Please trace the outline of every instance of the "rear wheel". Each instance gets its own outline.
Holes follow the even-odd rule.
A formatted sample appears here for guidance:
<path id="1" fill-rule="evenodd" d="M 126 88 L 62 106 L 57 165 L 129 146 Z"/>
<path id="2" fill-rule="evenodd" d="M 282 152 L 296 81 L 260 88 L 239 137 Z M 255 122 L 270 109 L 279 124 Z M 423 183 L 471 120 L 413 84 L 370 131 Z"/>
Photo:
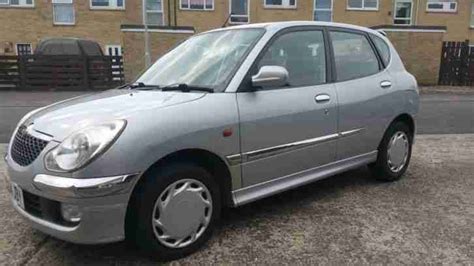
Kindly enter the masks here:
<path id="1" fill-rule="evenodd" d="M 219 190 L 211 175 L 204 168 L 191 164 L 174 164 L 162 169 L 150 171 L 143 182 L 139 184 L 133 196 L 127 222 L 127 238 L 134 240 L 135 244 L 155 257 L 160 260 L 172 260 L 188 255 L 200 248 L 211 236 L 220 212 L 221 207 Z"/>
<path id="2" fill-rule="evenodd" d="M 386 132 L 379 146 L 377 160 L 375 163 L 370 165 L 372 172 L 377 179 L 384 181 L 394 181 L 400 179 L 403 175 L 408 167 L 411 156 L 413 137 L 409 128 L 404 122 L 394 122 Z"/>

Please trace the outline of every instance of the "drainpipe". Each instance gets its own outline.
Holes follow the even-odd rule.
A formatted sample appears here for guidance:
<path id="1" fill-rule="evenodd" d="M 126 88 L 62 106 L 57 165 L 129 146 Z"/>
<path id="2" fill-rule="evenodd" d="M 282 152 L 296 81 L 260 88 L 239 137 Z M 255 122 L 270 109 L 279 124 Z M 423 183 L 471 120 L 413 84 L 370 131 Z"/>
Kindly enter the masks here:
<path id="1" fill-rule="evenodd" d="M 417 4 L 416 11 L 415 21 L 414 25 L 418 25 L 419 11 L 420 11 L 419 6 L 420 8 L 420 1 L 422 0 L 417 0 Z"/>
<path id="2" fill-rule="evenodd" d="M 147 20 L 146 4 L 146 0 L 142 0 L 142 13 L 144 29 L 144 46 L 145 52 L 144 56 L 145 62 L 145 68 L 148 68 L 151 64 L 150 48 L 149 41 L 149 36 Z"/>
<path id="3" fill-rule="evenodd" d="M 174 0 L 174 26 L 178 26 L 177 23 L 177 14 L 178 4 L 178 0 Z"/>
<path id="4" fill-rule="evenodd" d="M 171 26 L 171 4 L 170 0 L 167 1 L 168 13 L 168 26 Z"/>

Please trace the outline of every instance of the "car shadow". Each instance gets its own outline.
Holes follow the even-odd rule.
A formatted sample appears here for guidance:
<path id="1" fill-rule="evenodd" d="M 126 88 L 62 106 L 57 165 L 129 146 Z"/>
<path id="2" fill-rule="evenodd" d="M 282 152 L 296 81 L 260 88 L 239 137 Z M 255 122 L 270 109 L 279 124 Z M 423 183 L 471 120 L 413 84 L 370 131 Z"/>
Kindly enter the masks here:
<path id="1" fill-rule="evenodd" d="M 382 184 L 371 177 L 370 173 L 366 167 L 362 167 L 288 191 L 273 196 L 236 208 L 226 208 L 223 212 L 221 222 L 216 231 L 214 237 L 218 237 L 222 234 L 228 234 L 229 230 L 252 226 L 256 223 L 255 221 L 263 217 L 267 220 L 275 216 L 289 215 L 302 210 L 315 202 L 324 201 L 330 201 L 336 199 L 344 193 L 357 187 L 374 186 Z M 51 248 L 48 252 L 54 252 L 53 257 L 56 257 L 65 264 L 82 264 L 103 265 L 111 264 L 115 265 L 120 261 L 120 265 L 139 264 L 156 264 L 156 261 L 142 253 L 124 241 L 123 242 L 99 245 L 80 245 L 67 243 L 62 241 L 53 239 L 52 241 L 55 248 Z M 201 251 L 210 248 L 208 243 Z"/>

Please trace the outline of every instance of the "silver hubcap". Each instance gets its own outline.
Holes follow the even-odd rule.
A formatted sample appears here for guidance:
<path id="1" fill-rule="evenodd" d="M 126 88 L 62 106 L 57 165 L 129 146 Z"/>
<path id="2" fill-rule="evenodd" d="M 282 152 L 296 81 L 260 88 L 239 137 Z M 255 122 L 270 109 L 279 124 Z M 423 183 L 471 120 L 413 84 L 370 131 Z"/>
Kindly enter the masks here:
<path id="1" fill-rule="evenodd" d="M 388 147 L 388 165 L 391 171 L 396 173 L 400 171 L 405 165 L 408 157 L 409 147 L 409 143 L 408 136 L 404 132 L 398 131 L 392 137 L 389 142 Z"/>
<path id="2" fill-rule="evenodd" d="M 195 242 L 205 231 L 210 221 L 212 213 L 212 199 L 209 191 L 203 183 L 193 179 L 184 179 L 175 182 L 168 186 L 159 196 L 154 206 L 152 224 L 154 230 L 155 236 L 162 245 L 173 248 L 181 248 L 189 245 Z"/>

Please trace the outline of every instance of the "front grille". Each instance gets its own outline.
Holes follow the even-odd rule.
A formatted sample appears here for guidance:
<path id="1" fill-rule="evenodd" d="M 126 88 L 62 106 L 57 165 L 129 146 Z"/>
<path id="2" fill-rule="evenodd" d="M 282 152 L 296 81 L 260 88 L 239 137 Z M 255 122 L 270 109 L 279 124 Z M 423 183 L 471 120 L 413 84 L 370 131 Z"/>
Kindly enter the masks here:
<path id="1" fill-rule="evenodd" d="M 11 156 L 13 160 L 17 163 L 22 166 L 26 166 L 31 164 L 39 155 L 48 143 L 47 141 L 34 137 L 28 133 L 25 126 L 21 126 L 18 130 L 14 138 L 11 149 Z"/>

